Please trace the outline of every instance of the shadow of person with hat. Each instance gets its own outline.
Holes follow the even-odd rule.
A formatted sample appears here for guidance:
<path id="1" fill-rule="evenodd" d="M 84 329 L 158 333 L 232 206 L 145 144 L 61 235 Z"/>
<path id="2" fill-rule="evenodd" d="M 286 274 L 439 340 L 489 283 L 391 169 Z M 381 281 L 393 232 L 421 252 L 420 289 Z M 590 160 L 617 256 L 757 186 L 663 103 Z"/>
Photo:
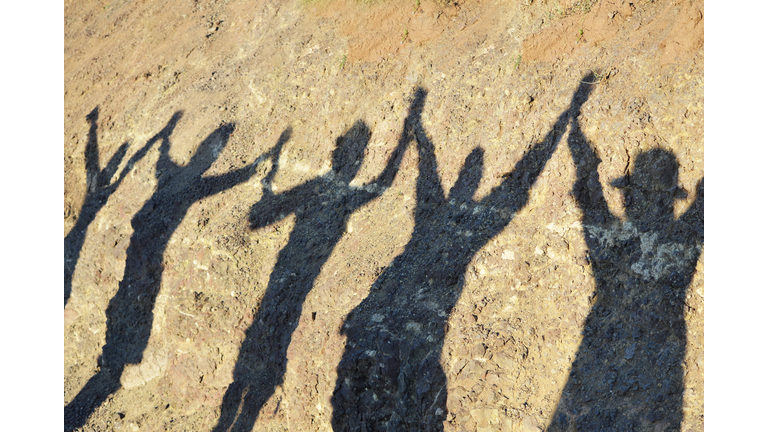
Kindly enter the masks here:
<path id="1" fill-rule="evenodd" d="M 674 203 L 688 194 L 678 186 L 679 163 L 672 152 L 657 148 L 639 153 L 635 158 L 632 173 L 610 183 L 622 191 L 626 213 L 624 220 L 612 214 L 606 202 L 597 169 L 600 161 L 593 145 L 585 137 L 580 127 L 579 112 L 573 112 L 568 143 L 578 176 L 571 192 L 582 212 L 583 232 L 596 285 L 592 308 L 585 322 L 583 337 L 557 409 L 547 431 L 649 430 L 659 427 L 664 430 L 679 430 L 682 417 L 683 370 L 681 364 L 686 348 L 685 296 L 703 246 L 704 234 L 703 212 L 704 188 L 703 178 L 698 182 L 695 200 L 680 218 L 674 218 Z M 585 81 L 591 82 L 595 77 L 586 76 Z"/>

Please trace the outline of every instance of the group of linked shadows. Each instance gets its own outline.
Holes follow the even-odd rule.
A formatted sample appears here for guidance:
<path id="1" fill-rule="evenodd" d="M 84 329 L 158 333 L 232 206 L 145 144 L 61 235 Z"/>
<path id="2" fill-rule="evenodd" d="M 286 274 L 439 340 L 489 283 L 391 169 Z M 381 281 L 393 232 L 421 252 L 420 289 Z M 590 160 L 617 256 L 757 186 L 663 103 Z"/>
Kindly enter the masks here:
<path id="1" fill-rule="evenodd" d="M 620 220 L 607 208 L 597 170 L 600 161 L 579 127 L 580 110 L 593 88 L 591 74 L 584 77 L 571 103 L 542 141 L 532 146 L 505 179 L 482 200 L 472 200 L 483 173 L 483 151 L 478 145 L 466 159 L 457 181 L 446 196 L 437 172 L 435 149 L 420 121 L 427 91 L 417 88 L 396 149 L 372 187 L 351 187 L 371 135 L 367 126 L 359 121 L 339 139 L 332 155 L 333 171 L 275 196 L 270 185 L 277 172 L 280 148 L 291 136 L 288 128 L 274 147 L 248 166 L 217 177 L 202 177 L 228 139 L 233 125 L 222 126 L 202 142 L 188 166 L 180 167 L 168 158 L 169 138 L 181 114 L 175 114 L 167 126 L 134 155 L 115 183 L 106 185 L 127 150 L 124 143 L 102 172 L 98 172 L 95 114 L 90 115 L 91 129 L 86 155 L 90 191 L 75 227 L 65 240 L 65 303 L 85 230 L 130 168 L 157 140 L 161 141 L 157 190 L 132 220 L 134 232 L 128 247 L 124 277 L 107 310 L 107 332 L 98 372 L 65 408 L 65 431 L 79 428 L 103 401 L 118 389 L 124 366 L 140 362 L 150 334 L 154 302 L 161 284 L 163 254 L 169 238 L 194 202 L 251 178 L 258 164 L 271 157 L 273 167 L 263 180 L 264 197 L 251 208 L 250 223 L 255 230 L 295 213 L 295 225 L 286 246 L 280 251 L 263 298 L 242 345 L 232 381 L 224 396 L 216 431 L 251 431 L 263 406 L 284 379 L 287 349 L 300 317 L 302 305 L 327 259 L 343 235 L 349 216 L 392 184 L 405 150 L 415 141 L 419 156 L 414 230 L 406 247 L 372 286 L 370 293 L 347 317 L 342 329 L 347 341 L 333 396 L 332 426 L 336 431 L 442 430 L 446 414 L 446 377 L 439 362 L 445 335 L 445 324 L 463 289 L 465 269 L 476 252 L 506 227 L 516 213 L 526 205 L 531 188 L 570 123 L 568 143 L 578 173 L 573 193 L 583 214 L 584 234 L 596 281 L 597 301 L 587 318 L 581 345 L 549 430 L 631 430 L 649 423 L 666 422 L 671 429 L 679 429 L 682 418 L 682 361 L 687 343 L 683 304 L 703 240 L 703 180 L 699 183 L 694 204 L 676 220 L 672 204 L 685 193 L 677 186 L 678 163 L 672 152 L 656 149 L 637 155 L 633 173 L 613 183 L 624 191 L 627 221 Z M 674 256 L 654 256 L 641 248 L 641 236 L 649 236 Z M 631 232 L 610 241 L 598 232 Z"/>

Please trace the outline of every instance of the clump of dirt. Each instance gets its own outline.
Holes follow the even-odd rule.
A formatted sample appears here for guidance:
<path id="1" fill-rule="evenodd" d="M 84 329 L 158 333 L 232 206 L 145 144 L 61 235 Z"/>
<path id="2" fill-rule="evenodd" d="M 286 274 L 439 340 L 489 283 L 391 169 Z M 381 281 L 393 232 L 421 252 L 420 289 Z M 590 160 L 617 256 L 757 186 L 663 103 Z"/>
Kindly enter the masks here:
<path id="1" fill-rule="evenodd" d="M 645 2 L 603 1 L 351 1 L 284 2 L 231 0 L 131 2 L 65 1 L 65 309 L 65 430 L 518 430 L 699 430 L 703 429 L 703 1 Z"/>

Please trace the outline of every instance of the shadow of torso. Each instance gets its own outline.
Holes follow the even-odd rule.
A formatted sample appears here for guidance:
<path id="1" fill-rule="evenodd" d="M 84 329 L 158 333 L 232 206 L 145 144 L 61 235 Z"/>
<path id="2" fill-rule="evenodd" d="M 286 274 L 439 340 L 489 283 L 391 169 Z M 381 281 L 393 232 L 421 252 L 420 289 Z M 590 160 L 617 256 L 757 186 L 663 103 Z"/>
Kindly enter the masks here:
<path id="1" fill-rule="evenodd" d="M 472 200 L 483 172 L 483 151 L 478 147 L 467 157 L 457 180 L 447 197 L 440 183 L 433 145 L 418 121 L 414 127 L 420 157 L 416 191 L 415 224 L 411 239 L 403 251 L 374 283 L 368 296 L 348 315 L 342 331 L 347 337 L 345 352 L 339 364 L 337 383 L 332 399 L 333 410 L 332 427 L 337 431 L 380 430 L 412 430 L 429 431 L 442 430 L 446 414 L 446 378 L 440 362 L 447 320 L 464 288 L 464 274 L 471 259 L 489 240 L 502 231 L 528 200 L 530 188 L 553 153 L 566 119 L 562 115 L 546 137 L 531 148 L 499 185 L 480 201 Z"/>
<path id="2" fill-rule="evenodd" d="M 393 430 L 439 430 L 445 417 L 446 379 L 440 362 L 447 320 L 464 288 L 464 274 L 471 259 L 479 249 L 510 222 L 512 214 L 506 210 L 487 209 L 478 203 L 454 202 L 441 203 L 419 211 L 413 235 L 404 252 L 393 261 L 371 288 L 370 295 L 347 316 L 343 331 L 347 338 L 345 354 L 338 367 L 338 385 L 333 397 L 335 430 L 375 430 L 374 425 L 386 425 Z"/>
<path id="3" fill-rule="evenodd" d="M 677 161 L 672 153 L 659 149 L 641 153 L 636 158 L 634 173 L 622 184 L 628 217 L 626 221 L 617 218 L 608 209 L 597 172 L 599 160 L 575 120 L 568 141 L 578 171 L 573 193 L 583 213 L 583 232 L 595 281 L 593 305 L 584 325 L 583 336 L 549 431 L 582 430 L 648 430 L 655 428 L 679 430 L 682 419 L 684 375 L 682 364 L 686 348 L 685 297 L 703 246 L 703 180 L 699 183 L 696 200 L 679 219 L 673 216 L 673 203 L 681 191 L 677 187 Z"/>

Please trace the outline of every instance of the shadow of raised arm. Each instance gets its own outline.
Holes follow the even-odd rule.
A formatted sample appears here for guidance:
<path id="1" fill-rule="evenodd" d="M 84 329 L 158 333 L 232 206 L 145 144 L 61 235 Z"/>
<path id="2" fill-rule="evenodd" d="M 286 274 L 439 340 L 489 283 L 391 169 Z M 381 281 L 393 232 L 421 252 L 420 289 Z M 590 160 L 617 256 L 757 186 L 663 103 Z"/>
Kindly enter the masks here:
<path id="1" fill-rule="evenodd" d="M 704 235 L 704 178 L 701 178 L 697 184 L 696 196 L 694 201 L 681 217 L 678 220 L 688 227 L 689 233 L 689 238 L 697 243 L 703 243 Z"/>
<path id="2" fill-rule="evenodd" d="M 98 132 L 98 126 L 97 122 L 99 115 L 99 108 L 97 105 L 86 117 L 90 124 L 88 139 L 84 153 L 85 159 L 86 177 L 87 193 L 91 193 L 96 192 L 98 185 L 98 179 L 100 172 L 99 165 Z"/>
<path id="3" fill-rule="evenodd" d="M 396 174 L 402 161 L 403 154 L 414 137 L 414 123 L 420 124 L 420 120 L 427 91 L 423 88 L 419 88 L 415 91 L 413 99 L 406 118 L 403 125 L 403 129 L 397 146 L 390 157 L 386 166 L 379 176 L 369 184 L 376 184 L 387 189 L 393 182 Z"/>
<path id="4" fill-rule="evenodd" d="M 588 142 L 581 129 L 578 119 L 581 107 L 586 100 L 593 87 L 594 74 L 590 73 L 583 78 L 578 90 L 574 96 L 571 111 L 571 129 L 568 139 L 568 144 L 576 170 L 576 180 L 573 187 L 573 194 L 579 206 L 585 213 L 585 222 L 603 222 L 615 218 L 608 208 L 604 195 L 597 168 L 600 161 L 592 144 Z"/>
<path id="5" fill-rule="evenodd" d="M 129 146 L 129 142 L 124 142 L 110 159 L 105 168 L 99 172 L 96 178 L 96 186 L 98 189 L 105 188 L 109 188 L 111 193 L 122 180 L 123 176 L 120 176 L 117 181 L 111 185 L 108 183 L 117 170 L 127 152 Z"/>
<path id="6" fill-rule="evenodd" d="M 109 182 L 126 154 L 129 143 L 127 142 L 123 143 L 113 155 L 104 169 L 100 169 L 99 158 L 98 138 L 97 134 L 98 126 L 97 122 L 99 115 L 99 108 L 97 105 L 86 117 L 90 124 L 88 140 L 85 151 L 86 178 L 87 192 L 89 194 L 106 191 L 110 195 L 115 189 L 110 187 Z"/>
<path id="7" fill-rule="evenodd" d="M 198 199 L 216 194 L 248 180 L 254 175 L 259 164 L 271 157 L 275 160 L 279 155 L 280 148 L 289 138 L 292 130 L 289 128 L 282 133 L 280 138 L 275 146 L 258 157 L 250 164 L 244 167 L 221 175 L 202 178 L 202 184 L 200 190 Z M 225 132 L 225 140 L 228 140 L 233 128 L 227 128 Z"/>
<path id="8" fill-rule="evenodd" d="M 564 132 L 568 121 L 586 100 L 590 90 L 584 88 L 584 83 L 574 95 L 571 106 L 559 116 L 557 120 L 545 137 L 531 148 L 516 164 L 513 170 L 504 175 L 505 180 L 490 193 L 482 202 L 485 205 L 505 207 L 512 212 L 517 212 L 527 203 L 530 190 L 546 164 L 554 152 L 558 143 Z"/>
<path id="9" fill-rule="evenodd" d="M 421 122 L 421 116 L 427 92 L 422 88 L 418 88 L 412 105 L 411 112 L 404 125 L 403 134 L 412 135 L 416 139 L 419 158 L 418 167 L 419 174 L 417 178 L 416 192 L 417 200 L 417 211 L 423 211 L 438 203 L 431 201 L 445 201 L 446 194 L 439 179 L 434 145 L 425 130 Z"/>
<path id="10" fill-rule="evenodd" d="M 270 170 L 261 182 L 263 193 L 262 198 L 251 207 L 249 219 L 251 229 L 258 229 L 276 222 L 292 212 L 297 205 L 296 201 L 298 197 L 302 196 L 301 192 L 306 186 L 306 184 L 301 185 L 277 195 L 272 192 L 272 182 L 276 175 L 279 168 L 279 158 L 281 150 L 284 145 L 290 138 L 292 134 L 292 129 L 288 126 L 280 136 L 276 144 L 272 148 L 257 159 L 253 164 L 257 164 L 268 159 L 272 158 L 272 166 Z"/>
<path id="11" fill-rule="evenodd" d="M 170 136 L 183 113 L 180 111 L 174 114 L 164 129 L 154 136 L 149 142 L 153 143 L 158 140 L 161 140 L 160 151 L 160 155 L 156 165 L 156 176 L 159 178 L 164 175 L 170 177 L 174 176 L 181 168 L 181 166 L 173 161 L 170 157 L 169 153 L 170 149 Z"/>
<path id="12" fill-rule="evenodd" d="M 263 192 L 264 195 L 272 195 L 272 183 L 277 173 L 279 165 L 279 157 L 283 146 L 290 138 L 292 134 L 292 128 L 288 126 L 281 134 L 276 144 L 267 152 L 261 156 L 255 163 L 260 163 L 259 159 L 263 158 L 272 158 L 272 165 L 270 170 L 262 180 Z"/>
<path id="13" fill-rule="evenodd" d="M 167 143 L 169 137 L 175 128 L 182 114 L 180 111 L 175 113 L 163 129 L 147 141 L 148 142 L 131 157 L 123 168 L 117 180 L 109 186 L 112 191 L 117 188 L 127 175 L 133 168 L 137 162 L 143 159 L 157 140 L 163 140 Z M 103 181 L 108 181 L 117 169 L 119 164 L 119 160 L 114 164 L 114 168 L 110 174 L 109 169 L 115 159 L 114 155 L 105 169 L 107 172 Z M 127 149 L 127 142 L 118 150 L 119 154 L 124 145 Z M 123 150 L 123 155 L 126 153 Z"/>

